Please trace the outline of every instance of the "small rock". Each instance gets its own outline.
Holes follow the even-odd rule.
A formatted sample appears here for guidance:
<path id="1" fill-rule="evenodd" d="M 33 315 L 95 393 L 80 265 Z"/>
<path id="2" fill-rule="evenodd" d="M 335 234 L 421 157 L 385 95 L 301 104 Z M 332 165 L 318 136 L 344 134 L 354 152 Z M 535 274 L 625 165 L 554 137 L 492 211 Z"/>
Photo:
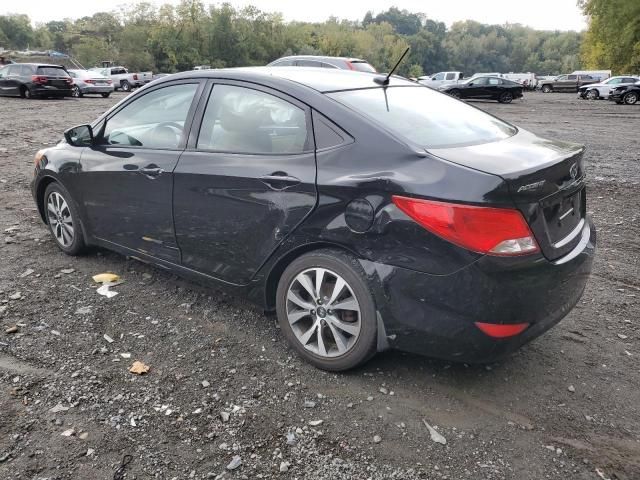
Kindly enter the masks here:
<path id="1" fill-rule="evenodd" d="M 380 389 L 379 387 L 379 392 L 385 395 L 389 394 L 388 393 L 388 390 L 386 388 L 382 387 Z"/>
<path id="2" fill-rule="evenodd" d="M 103 337 L 108 343 L 113 343 L 114 341 L 114 339 L 108 335 L 106 334 L 104 334 Z"/>
<path id="3" fill-rule="evenodd" d="M 20 291 L 18 291 L 8 297 L 12 300 L 18 300 L 22 298 L 22 295 Z"/>
<path id="4" fill-rule="evenodd" d="M 17 333 L 19 330 L 18 326 L 14 325 L 15 326 L 8 327 L 5 331 L 5 333 L 10 334 Z"/>
<path id="5" fill-rule="evenodd" d="M 75 312 L 75 314 L 80 315 L 84 315 L 89 314 L 93 311 L 92 310 L 91 306 L 82 306 L 84 307 L 79 307 Z"/>
<path id="6" fill-rule="evenodd" d="M 628 336 L 623 334 L 617 334 L 617 335 L 620 339 L 624 339 L 623 340 L 628 338 Z"/>
<path id="7" fill-rule="evenodd" d="M 382 440 L 382 439 L 379 435 L 375 435 L 373 438 L 373 442 L 377 444 L 381 442 Z"/>
<path id="8" fill-rule="evenodd" d="M 124 352 L 119 355 L 123 358 L 127 359 L 131 358 L 131 354 L 129 353 Z"/>
<path id="9" fill-rule="evenodd" d="M 438 443 L 445 445 L 447 442 L 444 436 L 442 435 L 430 425 L 423 419 L 422 421 L 429 431 L 430 435 L 432 441 Z"/>
<path id="10" fill-rule="evenodd" d="M 206 380 L 205 380 L 201 382 L 202 387 L 207 388 L 210 386 L 210 382 L 209 382 Z"/>
<path id="11" fill-rule="evenodd" d="M 290 463 L 286 461 L 284 461 L 280 463 L 279 471 L 282 473 L 284 473 L 288 471 L 289 469 Z"/>
<path id="12" fill-rule="evenodd" d="M 57 413 L 67 411 L 69 410 L 69 407 L 66 407 L 64 406 L 60 403 L 58 403 L 58 404 L 50 409 L 49 412 L 53 413 Z"/>
<path id="13" fill-rule="evenodd" d="M 20 278 L 24 278 L 34 273 L 34 270 L 30 268 L 29 268 L 26 270 L 21 274 L 20 273 Z"/>
<path id="14" fill-rule="evenodd" d="M 242 458 L 238 455 L 237 455 L 232 458 L 231 462 L 226 466 L 227 470 L 234 470 L 238 468 L 242 463 Z"/>
<path id="15" fill-rule="evenodd" d="M 60 272 L 64 274 L 70 274 L 74 272 L 76 270 L 72 268 L 68 268 L 66 269 L 61 269 Z"/>
<path id="16" fill-rule="evenodd" d="M 304 408 L 314 408 L 316 405 L 316 403 L 312 401 L 308 401 L 308 400 L 304 402 Z"/>
<path id="17" fill-rule="evenodd" d="M 314 427 L 317 426 L 321 425 L 323 422 L 323 420 L 321 419 L 319 420 L 313 420 L 308 422 L 309 425 Z"/>
<path id="18" fill-rule="evenodd" d="M 71 429 L 66 430 L 60 434 L 62 435 L 60 436 L 70 437 L 74 435 L 75 433 L 75 431 L 72 427 Z"/>
<path id="19" fill-rule="evenodd" d="M 372 396 L 368 396 L 367 399 L 367 401 L 373 401 L 374 397 Z"/>
<path id="20" fill-rule="evenodd" d="M 287 445 L 295 445 L 296 441 L 296 438 L 293 432 L 288 432 L 286 435 L 286 441 Z"/>
<path id="21" fill-rule="evenodd" d="M 89 434 L 88 432 L 83 432 L 78 435 L 78 436 L 80 439 L 85 440 L 88 438 Z"/>
<path id="22" fill-rule="evenodd" d="M 573 385 L 569 385 L 568 387 L 568 391 L 573 393 L 574 391 L 575 393 L 575 387 Z"/>
<path id="23" fill-rule="evenodd" d="M 351 402 L 346 405 L 348 409 L 349 408 L 353 408 L 354 404 Z"/>
<path id="24" fill-rule="evenodd" d="M 88 448 L 87 453 L 86 451 L 86 456 L 90 456 L 94 455 L 95 451 L 93 448 Z"/>
<path id="25" fill-rule="evenodd" d="M 223 411 L 221 411 L 220 414 L 222 421 L 223 422 L 225 423 L 229 421 L 230 417 L 230 416 L 229 412 Z"/>

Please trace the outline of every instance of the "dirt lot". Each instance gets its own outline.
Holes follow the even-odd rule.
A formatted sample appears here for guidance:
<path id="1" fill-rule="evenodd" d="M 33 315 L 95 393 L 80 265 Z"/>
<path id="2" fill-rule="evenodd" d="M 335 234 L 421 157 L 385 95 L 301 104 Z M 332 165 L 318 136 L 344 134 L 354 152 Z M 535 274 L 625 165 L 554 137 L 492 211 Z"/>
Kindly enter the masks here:
<path id="1" fill-rule="evenodd" d="M 58 140 L 64 128 L 91 120 L 122 97 L 37 101 L 0 98 L 0 479 L 111 479 L 124 454 L 133 456 L 125 478 L 148 479 L 216 478 L 379 479 L 640 479 L 640 226 L 638 220 L 640 201 L 640 107 L 577 100 L 573 95 L 532 93 L 513 105 L 475 104 L 539 134 L 585 143 L 589 149 L 587 157 L 589 209 L 598 227 L 599 247 L 594 273 L 580 304 L 562 323 L 503 363 L 490 366 L 457 365 L 395 352 L 383 353 L 360 370 L 340 375 L 323 373 L 302 362 L 289 351 L 273 320 L 242 301 L 188 282 L 116 254 L 98 250 L 79 258 L 68 258 L 57 249 L 37 216 L 28 188 L 35 151 Z M 120 294 L 110 300 L 97 294 L 90 276 L 107 270 L 121 275 L 125 282 L 114 289 Z M 135 359 L 152 366 L 147 376 L 133 376 L 127 369 Z M 423 419 L 445 436 L 447 445 L 433 442 Z M 235 455 L 242 459 L 239 468 L 226 470 Z"/>

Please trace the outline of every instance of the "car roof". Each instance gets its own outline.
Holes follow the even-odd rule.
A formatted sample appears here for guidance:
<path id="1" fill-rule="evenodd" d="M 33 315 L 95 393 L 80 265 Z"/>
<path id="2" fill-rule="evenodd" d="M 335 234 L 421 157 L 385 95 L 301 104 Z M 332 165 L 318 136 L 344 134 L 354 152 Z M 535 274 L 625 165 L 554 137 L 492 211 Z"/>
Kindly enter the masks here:
<path id="1" fill-rule="evenodd" d="M 24 65 L 40 67 L 46 67 L 65 68 L 61 65 L 57 64 L 53 64 L 33 63 L 26 62 L 24 63 L 19 63 L 7 64 L 10 65 Z"/>
<path id="2" fill-rule="evenodd" d="M 184 78 L 217 78 L 235 80 L 253 81 L 257 83 L 261 81 L 284 84 L 292 81 L 323 93 L 327 92 L 382 87 L 373 81 L 375 77 L 383 77 L 383 74 L 335 69 L 321 69 L 310 67 L 243 67 L 237 68 L 192 71 L 179 73 L 161 79 L 167 81 Z M 391 76 L 389 86 L 416 86 L 416 83 L 401 77 Z"/>
<path id="3" fill-rule="evenodd" d="M 275 62 L 286 59 L 298 59 L 321 60 L 339 60 L 355 62 L 364 62 L 369 63 L 363 59 L 355 57 L 346 57 L 328 56 L 306 55 L 291 55 L 289 56 L 281 57 L 273 61 Z"/>

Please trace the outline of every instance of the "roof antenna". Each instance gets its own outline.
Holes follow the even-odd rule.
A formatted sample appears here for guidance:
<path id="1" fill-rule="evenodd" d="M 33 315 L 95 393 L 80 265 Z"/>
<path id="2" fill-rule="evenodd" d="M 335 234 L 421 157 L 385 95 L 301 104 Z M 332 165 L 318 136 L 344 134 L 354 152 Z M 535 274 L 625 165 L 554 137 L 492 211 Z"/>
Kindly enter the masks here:
<path id="1" fill-rule="evenodd" d="M 379 76 L 374 78 L 374 82 L 384 86 L 388 85 L 390 81 L 390 76 L 394 73 L 397 68 L 409 51 L 411 47 L 407 47 L 406 49 L 400 58 L 384 79 L 380 77 Z"/>

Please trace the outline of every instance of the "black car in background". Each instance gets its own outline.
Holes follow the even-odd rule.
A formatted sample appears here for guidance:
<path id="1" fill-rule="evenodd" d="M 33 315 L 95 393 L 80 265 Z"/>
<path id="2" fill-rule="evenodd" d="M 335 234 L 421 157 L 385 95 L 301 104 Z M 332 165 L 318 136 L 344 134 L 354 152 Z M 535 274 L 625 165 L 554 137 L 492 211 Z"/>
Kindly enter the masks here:
<path id="1" fill-rule="evenodd" d="M 14 63 L 0 68 L 0 95 L 7 96 L 18 96 L 23 98 L 50 97 L 72 97 L 73 80 L 65 68 L 58 65 L 54 65 L 27 63 Z"/>
<path id="2" fill-rule="evenodd" d="M 185 72 L 156 80 L 126 98 L 90 124 L 65 131 L 65 140 L 36 154 L 32 191 L 37 208 L 61 251 L 75 256 L 87 245 L 97 245 L 149 262 L 179 274 L 242 294 L 277 315 L 284 336 L 305 359 L 324 370 L 343 370 L 361 364 L 376 352 L 391 347 L 458 361 L 485 362 L 507 354 L 551 328 L 578 303 L 589 276 L 595 249 L 595 230 L 587 214 L 583 147 L 572 143 L 543 139 L 451 97 L 402 78 L 332 69 L 258 67 Z"/>
<path id="3" fill-rule="evenodd" d="M 523 85 L 503 78 L 486 76 L 472 78 L 457 84 L 444 85 L 438 89 L 441 91 L 456 98 L 469 99 L 487 99 L 496 100 L 502 103 L 510 103 L 515 99 L 523 97 Z"/>
<path id="4" fill-rule="evenodd" d="M 365 60 L 357 58 L 347 57 L 314 56 L 310 55 L 296 55 L 292 56 L 282 57 L 268 64 L 268 66 L 288 66 L 311 67 L 315 67 L 335 69 L 350 70 L 363 72 L 376 73 L 376 69 Z"/>
<path id="5" fill-rule="evenodd" d="M 640 81 L 632 85 L 625 85 L 614 88 L 611 92 L 608 99 L 614 101 L 619 104 L 623 104 L 632 105 L 637 103 L 640 99 Z"/>

